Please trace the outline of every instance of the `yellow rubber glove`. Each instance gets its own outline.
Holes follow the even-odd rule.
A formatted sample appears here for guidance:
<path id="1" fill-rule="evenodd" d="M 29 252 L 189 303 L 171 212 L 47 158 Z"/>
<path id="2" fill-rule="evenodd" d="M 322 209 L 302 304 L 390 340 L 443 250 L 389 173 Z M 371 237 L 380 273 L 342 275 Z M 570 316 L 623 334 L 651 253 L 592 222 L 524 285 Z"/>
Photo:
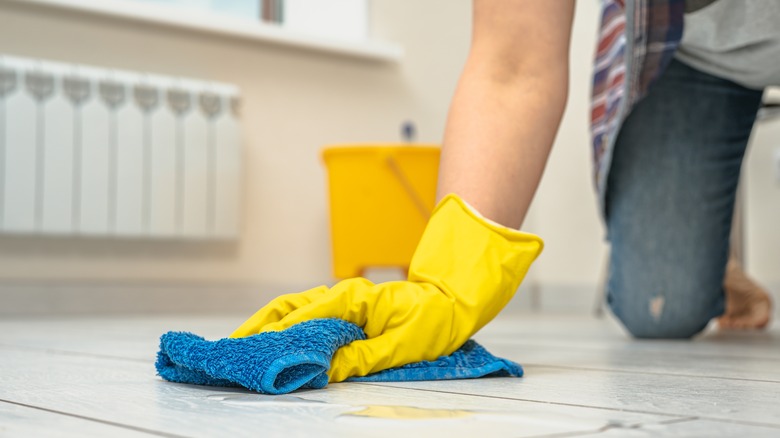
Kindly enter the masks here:
<path id="1" fill-rule="evenodd" d="M 319 318 L 341 318 L 362 327 L 367 336 L 367 340 L 354 342 L 338 350 L 333 358 L 329 373 L 331 382 L 338 382 L 353 376 L 362 376 L 385 369 L 423 360 L 432 360 L 452 353 L 500 312 L 514 294 L 531 264 L 543 248 L 543 241 L 537 236 L 509 229 L 486 220 L 476 213 L 456 195 L 448 195 L 436 206 L 410 264 L 408 280 L 375 284 L 363 278 L 345 280 L 328 289 L 324 286 L 301 293 L 280 296 L 261 309 L 237 329 L 230 337 L 244 337 L 262 332 L 283 330 L 299 322 Z"/>

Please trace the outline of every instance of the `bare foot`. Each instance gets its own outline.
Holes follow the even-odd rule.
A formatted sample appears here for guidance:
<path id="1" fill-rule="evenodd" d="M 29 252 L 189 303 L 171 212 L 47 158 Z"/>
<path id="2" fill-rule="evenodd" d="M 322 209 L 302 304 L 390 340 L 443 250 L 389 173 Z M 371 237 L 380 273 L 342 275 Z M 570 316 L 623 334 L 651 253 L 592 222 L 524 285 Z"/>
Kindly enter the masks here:
<path id="1" fill-rule="evenodd" d="M 724 329 L 764 329 L 770 321 L 772 310 L 772 302 L 768 293 L 745 274 L 738 262 L 734 260 L 729 260 L 726 270 L 724 282 L 724 287 L 726 298 L 726 311 L 718 320 L 719 328 Z"/>

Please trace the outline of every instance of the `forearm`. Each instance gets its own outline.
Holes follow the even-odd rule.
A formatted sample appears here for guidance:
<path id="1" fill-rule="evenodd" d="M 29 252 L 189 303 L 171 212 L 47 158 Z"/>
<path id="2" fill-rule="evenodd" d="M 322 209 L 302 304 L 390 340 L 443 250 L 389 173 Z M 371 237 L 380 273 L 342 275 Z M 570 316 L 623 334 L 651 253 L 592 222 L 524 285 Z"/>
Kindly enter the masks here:
<path id="1" fill-rule="evenodd" d="M 542 175 L 566 102 L 568 79 L 568 39 L 571 22 L 572 6 L 567 2 L 560 2 L 554 7 L 539 5 L 547 2 L 531 2 L 530 6 L 513 6 L 534 11 L 520 11 L 521 17 L 497 24 L 495 14 L 508 15 L 499 10 L 484 10 L 493 5 L 488 1 L 476 1 L 475 6 L 475 32 L 473 46 L 451 105 L 443 146 L 438 189 L 439 199 L 449 193 L 458 194 L 484 216 L 498 223 L 517 229 L 522 223 Z M 505 34 L 495 37 L 502 25 L 519 30 L 517 35 Z"/>

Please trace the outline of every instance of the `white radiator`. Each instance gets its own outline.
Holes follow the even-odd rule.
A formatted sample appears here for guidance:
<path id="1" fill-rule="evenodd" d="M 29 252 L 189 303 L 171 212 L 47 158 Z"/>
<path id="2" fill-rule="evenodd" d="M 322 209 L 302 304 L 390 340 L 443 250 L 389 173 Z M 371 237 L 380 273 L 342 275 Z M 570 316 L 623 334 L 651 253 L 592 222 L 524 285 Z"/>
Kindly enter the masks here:
<path id="1" fill-rule="evenodd" d="M 0 55 L 0 233 L 203 239 L 228 239 L 237 237 L 239 230 L 242 154 L 238 117 L 238 89 L 230 85 L 148 74 L 34 60 Z"/>

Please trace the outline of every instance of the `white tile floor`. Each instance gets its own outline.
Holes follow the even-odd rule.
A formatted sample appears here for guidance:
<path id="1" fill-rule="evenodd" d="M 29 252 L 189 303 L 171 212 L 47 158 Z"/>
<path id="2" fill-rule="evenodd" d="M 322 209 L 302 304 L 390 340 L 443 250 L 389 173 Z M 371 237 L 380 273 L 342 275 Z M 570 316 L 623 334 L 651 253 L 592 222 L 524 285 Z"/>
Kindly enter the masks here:
<path id="1" fill-rule="evenodd" d="M 0 437 L 73 436 L 132 436 L 197 437 L 206 436 L 329 436 L 564 437 L 724 436 L 755 437 L 780 437 L 780 324 L 775 324 L 768 332 L 749 335 L 711 331 L 695 341 L 630 341 L 612 321 L 586 317 L 515 314 L 502 316 L 475 337 L 495 354 L 523 363 L 527 374 L 523 379 L 500 378 L 458 381 L 378 384 L 335 384 L 323 390 L 299 392 L 286 396 L 271 397 L 235 389 L 199 387 L 164 382 L 154 375 L 153 363 L 159 334 L 170 329 L 193 331 L 212 339 L 225 336 L 243 317 L 142 317 L 0 320 Z"/>

